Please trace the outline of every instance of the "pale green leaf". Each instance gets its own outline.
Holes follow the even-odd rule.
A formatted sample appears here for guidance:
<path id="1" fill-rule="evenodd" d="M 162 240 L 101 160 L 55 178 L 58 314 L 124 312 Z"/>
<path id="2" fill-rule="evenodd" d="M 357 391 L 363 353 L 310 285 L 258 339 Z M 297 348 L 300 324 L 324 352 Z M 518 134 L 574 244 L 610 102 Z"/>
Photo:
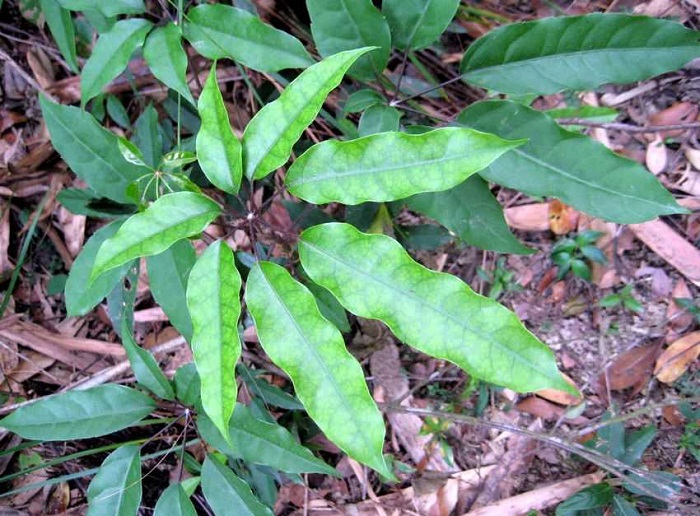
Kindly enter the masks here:
<path id="1" fill-rule="evenodd" d="M 212 184 L 223 191 L 233 194 L 237 193 L 240 187 L 243 166 L 242 159 L 242 146 L 232 130 L 225 104 L 217 82 L 216 71 L 216 63 L 214 63 L 199 99 L 197 107 L 201 120 L 201 126 L 196 138 L 196 145 L 197 157 L 203 172 Z"/>
<path id="2" fill-rule="evenodd" d="M 652 219 L 658 216 L 685 212 L 652 174 L 635 162 L 615 154 L 601 144 L 584 135 L 564 130 L 545 114 L 518 104 L 506 101 L 487 101 L 473 104 L 458 116 L 457 122 L 475 129 L 495 133 L 504 138 L 530 137 L 526 144 L 505 154 L 480 173 L 486 180 L 525 192 L 530 195 L 555 197 L 572 206 L 591 215 L 619 223 L 637 223 Z"/>
<path id="3" fill-rule="evenodd" d="M 119 267 L 103 273 L 92 282 L 89 281 L 97 253 L 103 242 L 115 234 L 124 221 L 115 221 L 95 232 L 84 245 L 71 268 L 65 288 L 65 301 L 68 316 L 76 316 L 85 315 L 106 297 L 112 290 L 118 282 L 128 271 L 133 262 L 128 262 Z"/>
<path id="4" fill-rule="evenodd" d="M 72 72 L 77 73 L 79 69 L 76 52 L 75 33 L 72 18 L 70 12 L 62 7 L 58 0 L 40 0 L 40 5 L 52 35 L 61 53 Z"/>
<path id="5" fill-rule="evenodd" d="M 228 438 L 228 423 L 234 410 L 237 394 L 237 388 L 235 378 L 235 366 L 241 354 L 241 344 L 237 325 L 241 308 L 239 298 L 241 287 L 241 278 L 235 266 L 233 252 L 224 242 L 218 241 L 208 247 L 195 264 L 189 276 L 187 291 L 187 306 L 190 312 L 194 332 L 191 345 L 197 370 L 201 381 L 201 394 L 203 409 L 224 436 Z"/>
<path id="6" fill-rule="evenodd" d="M 149 169 L 128 163 L 123 157 L 119 149 L 117 135 L 101 127 L 90 114 L 76 107 L 64 106 L 52 102 L 40 95 L 40 103 L 45 121 L 51 136 L 52 144 L 73 171 L 94 191 L 100 195 L 121 203 L 131 203 L 135 202 L 125 194 L 129 184 L 145 174 L 149 173 Z"/>
<path id="7" fill-rule="evenodd" d="M 353 458 L 385 474 L 391 475 L 382 455 L 385 428 L 380 414 L 369 393 L 361 367 L 346 349 L 342 336 L 334 325 L 321 316 L 313 295 L 281 266 L 268 262 L 260 262 L 251 269 L 247 281 L 245 296 L 247 306 L 254 320 L 261 346 L 272 360 L 291 377 L 297 396 L 324 434 Z"/>
<path id="8" fill-rule="evenodd" d="M 400 119 L 403 113 L 396 108 L 384 105 L 373 105 L 366 109 L 361 117 L 358 125 L 358 129 L 360 137 L 385 132 L 394 131 L 398 131 L 400 126 Z"/>
<path id="9" fill-rule="evenodd" d="M 233 473 L 230 468 L 222 464 L 215 458 L 211 456 L 207 456 L 202 467 L 201 480 L 202 491 L 215 516 L 273 516 L 272 511 L 261 503 L 253 494 L 248 484 Z"/>
<path id="10" fill-rule="evenodd" d="M 700 55 L 699 33 L 685 28 L 677 22 L 640 16 L 596 13 L 582 16 L 550 18 L 504 26 L 490 32 L 470 45 L 461 63 L 461 71 L 466 81 L 490 89 L 513 94 L 546 94 L 564 90 L 590 90 L 607 83 L 632 83 L 677 69 Z"/>
<path id="11" fill-rule="evenodd" d="M 524 141 L 508 141 L 496 136 L 462 128 L 442 128 L 422 134 L 414 135 L 393 132 L 376 134 L 350 141 L 328 140 L 312 147 L 295 161 L 288 171 L 285 181 L 291 193 L 309 202 L 320 204 L 332 202 L 340 202 L 346 204 L 358 204 L 368 201 L 384 202 L 400 199 L 422 192 L 446 190 L 464 181 L 472 174 L 481 170 L 507 151 L 521 145 Z"/>
<path id="12" fill-rule="evenodd" d="M 364 234 L 347 224 L 331 223 L 310 228 L 302 233 L 299 243 L 299 255 L 304 268 L 312 279 L 332 292 L 349 311 L 361 317 L 381 320 L 386 323 L 398 338 L 422 352 L 454 363 L 477 378 L 521 392 L 550 388 L 573 391 L 558 371 L 552 352 L 523 327 L 516 315 L 494 301 L 474 293 L 467 284 L 454 276 L 429 270 L 413 260 L 398 242 L 386 236 Z"/>
<path id="13" fill-rule="evenodd" d="M 180 483 L 170 485 L 160 496 L 154 510 L 153 516 L 197 516 L 196 510 L 189 497 Z"/>
<path id="14" fill-rule="evenodd" d="M 187 281 L 191 270 L 196 260 L 196 255 L 194 249 L 189 241 L 183 240 L 176 243 L 164 252 L 147 258 L 147 264 L 150 290 L 156 302 L 160 305 L 172 324 L 188 342 L 192 340 L 192 325 L 190 315 L 187 309 L 186 300 Z"/>
<path id="15" fill-rule="evenodd" d="M 475 175 L 447 191 L 424 193 L 405 199 L 410 209 L 417 211 L 435 220 L 450 230 L 466 243 L 485 249 L 507 253 L 528 254 L 533 251 L 523 245 L 510 231 L 504 217 L 502 208 L 483 179 Z"/>
<path id="16" fill-rule="evenodd" d="M 136 214 L 127 219 L 115 235 L 105 241 L 97 254 L 91 276 L 91 280 L 106 271 L 119 266 L 136 258 L 154 255 L 162 252 L 178 241 L 201 233 L 221 212 L 221 207 L 211 199 L 200 194 L 189 192 L 177 192 L 162 196 L 144 211 Z"/>
<path id="17" fill-rule="evenodd" d="M 245 173 L 248 178 L 260 179 L 284 164 L 289 158 L 293 146 L 308 126 L 314 121 L 329 93 L 339 84 L 348 68 L 363 54 L 370 49 L 364 48 L 340 53 L 329 57 L 305 70 L 283 91 L 278 99 L 268 104 L 257 113 L 246 128 L 243 139 Z"/>
<path id="18" fill-rule="evenodd" d="M 200 5 L 189 10 L 183 30 L 184 35 L 199 53 L 211 59 L 230 58 L 250 68 L 264 72 L 274 72 L 288 68 L 304 68 L 314 63 L 299 40 L 287 33 L 276 29 L 264 23 L 257 17 L 241 9 L 220 5 Z"/>
<path id="19" fill-rule="evenodd" d="M 460 0 L 382 0 L 382 11 L 385 15 L 391 29 L 392 41 L 393 45 L 400 49 L 418 49 L 426 47 L 439 38 L 452 20 L 460 3 Z"/>
<path id="20" fill-rule="evenodd" d="M 127 427 L 137 422 L 154 410 L 156 406 L 152 399 L 139 391 L 118 384 L 108 384 L 81 391 L 69 391 L 45 398 L 18 409 L 0 421 L 0 426 L 25 438 L 49 441 L 58 441 L 91 438 L 109 434 Z"/>
<path id="21" fill-rule="evenodd" d="M 159 80 L 178 93 L 189 102 L 194 105 L 195 103 L 186 81 L 187 57 L 181 43 L 181 31 L 175 23 L 170 22 L 165 25 L 154 29 L 148 36 L 144 45 L 143 56 L 150 69 Z"/>
<path id="22" fill-rule="evenodd" d="M 131 328 L 126 319 L 122 319 L 121 334 L 122 342 L 133 371 L 137 381 L 153 393 L 162 399 L 171 400 L 175 398 L 174 392 L 170 383 L 161 370 L 157 362 L 151 353 L 139 346 L 135 341 L 133 337 Z"/>
<path id="23" fill-rule="evenodd" d="M 96 10 L 106 17 L 112 17 L 121 14 L 139 14 L 145 12 L 145 6 L 143 0 L 58 0 L 61 5 L 66 9 L 77 11 Z"/>
<path id="24" fill-rule="evenodd" d="M 103 88 L 125 69 L 134 51 L 142 45 L 146 36 L 152 25 L 149 21 L 138 18 L 120 20 L 107 32 L 100 36 L 82 71 L 81 78 L 81 101 L 84 106 L 91 99 L 101 93 Z"/>
<path id="25" fill-rule="evenodd" d="M 360 59 L 350 69 L 350 74 L 362 80 L 372 80 L 382 73 L 387 64 L 391 48 L 391 37 L 390 30 L 385 18 L 370 0 L 307 0 L 306 3 L 312 23 L 311 28 L 314 41 L 321 55 L 325 57 L 344 51 L 365 47 L 380 47 Z"/>
<path id="26" fill-rule="evenodd" d="M 139 509 L 142 496 L 140 453 L 140 447 L 135 444 L 127 444 L 119 447 L 107 457 L 90 483 L 87 493 L 88 497 L 88 507 L 87 516 L 136 516 Z"/>

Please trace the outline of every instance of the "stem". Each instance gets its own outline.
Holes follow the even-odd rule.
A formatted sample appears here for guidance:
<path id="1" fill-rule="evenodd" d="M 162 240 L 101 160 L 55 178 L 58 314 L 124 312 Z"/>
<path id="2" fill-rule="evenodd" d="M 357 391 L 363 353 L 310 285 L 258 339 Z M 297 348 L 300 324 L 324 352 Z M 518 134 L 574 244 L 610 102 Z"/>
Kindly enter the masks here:
<path id="1" fill-rule="evenodd" d="M 401 99 L 395 99 L 391 101 L 389 105 L 393 107 L 411 100 L 415 98 L 420 97 L 426 94 L 431 92 L 442 88 L 447 85 L 457 82 L 462 79 L 462 75 L 453 78 L 436 85 L 423 91 L 409 96 Z"/>
<path id="2" fill-rule="evenodd" d="M 557 122 L 561 125 L 579 125 L 589 127 L 621 131 L 632 133 L 649 133 L 700 128 L 700 122 L 693 122 L 677 124 L 650 126 L 645 127 L 622 123 L 611 123 L 597 122 L 584 119 L 573 118 L 571 119 L 558 119 Z"/>
<path id="3" fill-rule="evenodd" d="M 178 91 L 177 96 L 177 118 L 176 123 L 177 127 L 176 132 L 176 146 L 178 151 L 181 151 L 181 95 Z M 177 23 L 178 27 L 182 28 L 183 16 L 183 0 L 177 0 Z"/>

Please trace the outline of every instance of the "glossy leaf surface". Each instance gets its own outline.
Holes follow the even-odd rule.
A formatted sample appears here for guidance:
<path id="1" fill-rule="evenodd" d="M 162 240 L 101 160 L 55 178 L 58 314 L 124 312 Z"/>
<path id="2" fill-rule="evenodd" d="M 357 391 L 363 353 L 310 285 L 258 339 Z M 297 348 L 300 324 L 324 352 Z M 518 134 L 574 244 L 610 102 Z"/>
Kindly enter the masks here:
<path id="1" fill-rule="evenodd" d="M 58 0 L 40 0 L 39 3 L 53 37 L 61 53 L 72 72 L 77 73 L 79 69 L 77 60 L 74 28 L 70 12 L 62 7 Z"/>
<path id="2" fill-rule="evenodd" d="M 88 487 L 88 516 L 136 516 L 141 503 L 142 491 L 140 456 L 140 447 L 135 444 L 128 444 L 118 448 L 107 457 Z"/>
<path id="3" fill-rule="evenodd" d="M 1 426 L 27 439 L 34 439 L 50 441 L 69 440 L 102 436 L 125 428 L 137 422 L 155 409 L 155 404 L 151 398 L 136 390 L 116 384 L 108 384 L 81 391 L 69 391 L 46 398 L 18 409 L 0 421 Z"/>
<path id="4" fill-rule="evenodd" d="M 119 149 L 117 135 L 101 127 L 91 115 L 78 108 L 56 104 L 40 95 L 42 112 L 51 137 L 52 144 L 73 171 L 98 194 L 121 203 L 134 203 L 126 194 L 126 189 L 130 183 L 149 172 L 147 168 L 141 167 L 128 163 L 123 157 Z"/>
<path id="5" fill-rule="evenodd" d="M 358 61 L 350 70 L 350 74 L 362 80 L 373 80 L 383 71 L 387 64 L 391 47 L 391 36 L 388 24 L 383 16 L 370 0 L 307 0 L 306 3 L 312 23 L 311 28 L 314 41 L 321 55 L 327 57 L 339 52 L 366 47 L 380 47 Z"/>
<path id="6" fill-rule="evenodd" d="M 216 516 L 273 516 L 272 511 L 261 503 L 253 494 L 248 484 L 233 473 L 230 468 L 222 464 L 211 456 L 207 456 L 202 467 L 201 480 L 202 491 L 211 508 Z"/>
<path id="7" fill-rule="evenodd" d="M 201 126 L 196 138 L 196 144 L 197 158 L 204 173 L 211 183 L 219 189 L 232 194 L 238 193 L 242 175 L 242 149 L 241 144 L 233 132 L 225 105 L 218 84 L 216 74 L 216 63 L 211 70 L 198 101 L 198 110 L 201 120 Z"/>
<path id="8" fill-rule="evenodd" d="M 446 191 L 419 194 L 406 199 L 407 205 L 412 209 L 430 217 L 449 229 L 465 242 L 480 248 L 507 253 L 526 254 L 532 251 L 520 243 L 518 239 L 511 233 L 506 223 L 501 206 L 491 192 L 486 182 L 478 176 L 472 176 L 462 183 Z"/>
<path id="9" fill-rule="evenodd" d="M 390 26 L 393 45 L 401 49 L 418 49 L 428 46 L 440 37 L 447 27 L 456 13 L 461 0 L 383 0 L 382 5 L 382 11 L 385 15 Z"/>
<path id="10" fill-rule="evenodd" d="M 163 373 L 153 355 L 138 345 L 134 339 L 132 334 L 132 330 L 126 319 L 122 319 L 121 333 L 122 343 L 126 351 L 131 367 L 138 382 L 160 398 L 167 400 L 173 400 L 175 397 L 173 389 L 167 378 Z"/>
<path id="11" fill-rule="evenodd" d="M 226 243 L 218 241 L 213 244 L 199 257 L 189 276 L 187 292 L 187 306 L 191 315 L 194 332 L 191 345 L 194 359 L 201 382 L 201 397 L 204 410 L 223 435 L 228 437 L 228 423 L 234 410 L 237 394 L 237 388 L 235 378 L 235 365 L 241 353 L 241 344 L 237 325 L 241 308 L 239 298 L 241 287 L 241 278 L 235 266 L 233 253 Z"/>
<path id="12" fill-rule="evenodd" d="M 154 516 L 197 516 L 196 510 L 189 497 L 183 488 L 181 484 L 172 484 L 163 492 L 158 500 L 154 512 Z"/>
<path id="13" fill-rule="evenodd" d="M 293 146 L 305 130 L 315 119 L 329 93 L 339 84 L 348 68 L 363 54 L 370 50 L 365 48 L 340 53 L 327 58 L 307 69 L 288 85 L 278 99 L 266 105 L 255 115 L 246 128 L 243 139 L 245 174 L 248 178 L 260 179 L 284 164 L 289 158 Z"/>
<path id="14" fill-rule="evenodd" d="M 152 24 L 146 20 L 139 18 L 120 20 L 107 32 L 100 36 L 82 71 L 81 78 L 81 99 L 83 106 L 91 99 L 101 93 L 102 89 L 125 69 L 134 51 L 142 45 Z"/>
<path id="15" fill-rule="evenodd" d="M 139 14 L 145 11 L 145 6 L 143 0 L 58 0 L 61 5 L 67 9 L 79 11 L 92 10 L 96 10 L 106 17 L 112 17 L 121 14 Z"/>
<path id="16" fill-rule="evenodd" d="M 403 133 L 381 133 L 349 141 L 328 140 L 312 147 L 295 161 L 288 171 L 285 181 L 291 193 L 309 202 L 320 204 L 331 202 L 339 202 L 352 205 L 368 201 L 384 202 L 400 199 L 422 192 L 446 190 L 464 181 L 472 174 L 486 167 L 505 152 L 520 145 L 523 141 L 507 141 L 496 136 L 462 128 L 444 128 L 417 135 L 410 135 Z"/>
<path id="17" fill-rule="evenodd" d="M 192 340 L 192 325 L 190 315 L 187 309 L 186 300 L 187 281 L 191 270 L 196 260 L 196 255 L 191 243 L 185 239 L 176 243 L 164 252 L 147 258 L 147 264 L 150 290 L 155 300 L 163 309 L 172 324 L 188 342 Z"/>
<path id="18" fill-rule="evenodd" d="M 386 236 L 363 234 L 348 224 L 332 223 L 313 227 L 303 232 L 298 246 L 302 265 L 312 279 L 332 292 L 348 310 L 361 317 L 381 320 L 404 342 L 429 355 L 453 362 L 477 378 L 518 391 L 533 391 L 548 387 L 573 390 L 558 371 L 552 352 L 523 327 L 516 315 L 494 301 L 474 293 L 469 286 L 454 276 L 429 270 L 413 260 L 398 242 Z"/>
<path id="19" fill-rule="evenodd" d="M 466 81 L 485 88 L 513 94 L 547 94 L 565 90 L 591 90 L 608 83 L 631 83 L 677 69 L 700 55 L 697 32 L 686 29 L 676 22 L 640 16 L 595 13 L 583 16 L 550 18 L 529 22 L 510 24 L 492 31 L 479 39 L 469 47 L 461 63 L 461 70 Z"/>
<path id="20" fill-rule="evenodd" d="M 91 278 L 93 279 L 103 272 L 119 266 L 136 258 L 153 255 L 162 252 L 178 241 L 201 233 L 211 221 L 219 215 L 221 208 L 216 202 L 200 194 L 189 192 L 178 192 L 162 196 L 144 211 L 128 218 L 114 236 L 104 242 L 97 254 Z"/>
<path id="21" fill-rule="evenodd" d="M 260 262 L 253 267 L 248 277 L 245 296 L 248 308 L 254 320 L 261 345 L 271 359 L 291 377 L 297 396 L 313 419 L 329 438 L 353 458 L 383 473 L 389 473 L 382 455 L 382 449 L 385 431 L 383 420 L 369 393 L 361 367 L 346 349 L 342 336 L 334 325 L 321 316 L 313 295 L 281 266 L 268 262 Z"/>
<path id="22" fill-rule="evenodd" d="M 287 33 L 276 29 L 264 23 L 257 17 L 243 10 L 224 5 L 200 5 L 188 11 L 184 29 L 184 35 L 200 54 L 211 59 L 230 58 L 253 69 L 264 72 L 274 72 L 288 68 L 304 68 L 314 63 L 300 41 Z"/>
<path id="23" fill-rule="evenodd" d="M 478 130 L 495 132 L 504 138 L 530 137 L 529 142 L 501 157 L 480 173 L 486 180 L 519 190 L 531 195 L 556 197 L 565 203 L 594 216 L 620 223 L 632 223 L 646 221 L 658 216 L 685 212 L 656 178 L 639 164 L 615 154 L 602 145 L 586 136 L 564 130 L 546 115 L 516 103 L 505 101 L 487 101 L 473 104 L 457 117 L 458 122 Z"/>
<path id="24" fill-rule="evenodd" d="M 143 55 L 150 69 L 159 80 L 178 93 L 189 102 L 194 105 L 195 103 L 186 81 L 187 57 L 181 43 L 181 31 L 175 23 L 170 22 L 165 25 L 154 29 L 148 36 L 144 45 Z"/>

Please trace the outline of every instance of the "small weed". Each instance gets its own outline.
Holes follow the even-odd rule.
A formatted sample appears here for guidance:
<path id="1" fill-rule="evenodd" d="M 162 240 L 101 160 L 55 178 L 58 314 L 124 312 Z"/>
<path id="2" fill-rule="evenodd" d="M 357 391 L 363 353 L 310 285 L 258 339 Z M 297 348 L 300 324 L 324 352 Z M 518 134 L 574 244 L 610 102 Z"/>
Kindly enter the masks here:
<path id="1" fill-rule="evenodd" d="M 617 292 L 604 296 L 598 303 L 598 305 L 603 308 L 611 308 L 621 306 L 625 309 L 638 314 L 643 311 L 643 305 L 633 296 L 633 285 L 627 285 Z"/>
<path id="2" fill-rule="evenodd" d="M 515 272 L 506 268 L 505 262 L 505 258 L 502 257 L 497 259 L 494 269 L 491 272 L 480 267 L 477 269 L 477 273 L 481 279 L 490 285 L 487 296 L 492 299 L 499 299 L 504 293 L 514 291 L 521 291 L 522 287 L 517 282 L 515 276 Z"/>
<path id="3" fill-rule="evenodd" d="M 589 266 L 590 262 L 605 264 L 607 260 L 602 252 L 595 244 L 604 233 L 598 231 L 586 230 L 573 237 L 567 237 L 556 242 L 551 251 L 551 260 L 560 267 L 556 279 L 562 280 L 570 270 L 576 276 L 587 281 L 591 280 L 591 271 Z"/>

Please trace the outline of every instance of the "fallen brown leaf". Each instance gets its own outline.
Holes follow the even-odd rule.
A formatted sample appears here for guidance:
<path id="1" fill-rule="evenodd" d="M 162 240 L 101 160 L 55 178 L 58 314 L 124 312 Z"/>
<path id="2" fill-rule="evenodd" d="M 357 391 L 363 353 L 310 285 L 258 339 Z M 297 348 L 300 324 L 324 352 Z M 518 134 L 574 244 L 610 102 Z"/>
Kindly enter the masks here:
<path id="1" fill-rule="evenodd" d="M 677 102 L 669 107 L 653 114 L 649 118 L 649 124 L 653 126 L 664 125 L 672 125 L 692 122 L 696 120 L 698 115 L 698 107 L 695 103 L 687 102 Z M 659 133 L 658 137 L 661 139 L 680 136 L 685 130 L 672 130 Z"/>
<path id="2" fill-rule="evenodd" d="M 609 380 L 609 389 L 615 391 L 621 391 L 631 387 L 639 390 L 650 379 L 654 364 L 659 354 L 660 348 L 660 342 L 656 344 L 633 348 L 623 353 L 616 358 L 608 368 L 599 375 L 596 388 L 601 396 L 606 396 L 606 385 Z"/>
<path id="3" fill-rule="evenodd" d="M 527 231 L 547 231 L 549 228 L 549 206 L 545 203 L 534 203 L 525 205 L 507 208 L 504 211 L 507 224 L 512 228 Z"/>
<path id="4" fill-rule="evenodd" d="M 659 134 L 657 137 L 647 145 L 645 160 L 646 167 L 652 174 L 657 175 L 664 171 L 668 163 L 668 152 L 663 140 Z"/>
<path id="5" fill-rule="evenodd" d="M 575 209 L 567 205 L 556 199 L 554 199 L 548 203 L 549 223 L 550 230 L 557 235 L 564 235 L 573 231 L 577 225 L 579 214 Z"/>
<path id="6" fill-rule="evenodd" d="M 695 331 L 684 336 L 672 343 L 661 355 L 656 362 L 654 373 L 659 381 L 669 384 L 677 380 L 700 355 L 700 331 Z"/>
<path id="7" fill-rule="evenodd" d="M 567 406 L 576 405 L 582 401 L 582 397 L 579 395 L 574 395 L 570 393 L 555 389 L 542 389 L 535 393 L 537 396 L 558 404 Z M 562 373 L 564 380 L 575 388 L 577 388 L 575 382 L 568 376 Z"/>
<path id="8" fill-rule="evenodd" d="M 564 409 L 544 399 L 534 396 L 530 396 L 517 404 L 516 409 L 522 412 L 525 412 L 547 421 L 555 421 L 561 417 L 564 413 Z"/>
<path id="9" fill-rule="evenodd" d="M 685 281 L 682 278 L 677 281 L 672 290 L 671 295 L 671 299 L 668 305 L 666 313 L 670 331 L 667 337 L 671 337 L 671 341 L 676 340 L 683 331 L 687 330 L 694 321 L 694 316 L 675 302 L 675 299 L 692 299 L 692 295 Z"/>

